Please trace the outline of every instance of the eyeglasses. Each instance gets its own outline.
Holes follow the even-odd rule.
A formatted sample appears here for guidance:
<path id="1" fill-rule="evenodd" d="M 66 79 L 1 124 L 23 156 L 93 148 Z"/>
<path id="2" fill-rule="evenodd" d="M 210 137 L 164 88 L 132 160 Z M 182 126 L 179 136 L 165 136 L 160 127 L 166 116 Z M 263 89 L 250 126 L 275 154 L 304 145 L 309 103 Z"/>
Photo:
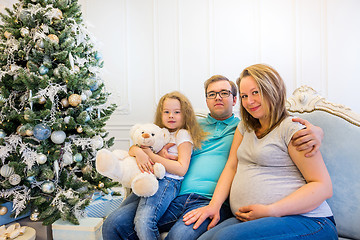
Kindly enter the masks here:
<path id="1" fill-rule="evenodd" d="M 218 93 L 221 98 L 226 98 L 230 96 L 231 92 L 230 90 L 222 90 L 219 92 L 215 92 L 213 91 L 206 93 L 206 98 L 211 99 L 215 99 Z"/>

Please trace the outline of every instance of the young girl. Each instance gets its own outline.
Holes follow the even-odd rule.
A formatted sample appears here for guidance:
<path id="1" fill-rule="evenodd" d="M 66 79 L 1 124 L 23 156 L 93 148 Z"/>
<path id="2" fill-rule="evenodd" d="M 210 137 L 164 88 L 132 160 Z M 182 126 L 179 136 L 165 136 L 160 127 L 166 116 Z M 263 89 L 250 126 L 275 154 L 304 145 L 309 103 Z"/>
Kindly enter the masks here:
<path id="1" fill-rule="evenodd" d="M 242 119 L 235 133 L 228 160 L 218 182 L 212 199 L 208 206 L 194 210 L 183 217 L 187 224 L 200 220 L 193 227 L 197 228 L 201 223 L 202 219 L 209 217 L 213 219 L 207 228 L 210 229 L 216 225 L 218 212 L 221 205 L 229 195 L 230 204 L 234 217 L 226 220 L 214 228 L 202 235 L 199 239 L 297 239 L 337 239 L 337 233 L 332 212 L 325 200 L 332 196 L 332 187 L 331 180 L 320 152 L 310 157 L 305 157 L 303 152 L 297 151 L 291 140 L 293 135 L 304 126 L 294 122 L 285 107 L 286 97 L 286 91 L 284 82 L 276 70 L 269 66 L 262 64 L 257 64 L 244 69 L 237 82 L 241 100 L 241 115 Z"/>
<path id="2" fill-rule="evenodd" d="M 205 134 L 198 124 L 194 111 L 190 102 L 181 92 L 174 91 L 163 96 L 159 101 L 155 116 L 155 124 L 163 128 L 167 128 L 170 132 L 171 138 L 170 143 L 176 144 L 169 148 L 168 152 L 173 155 L 177 156 L 177 160 L 170 160 L 162 157 L 154 153 L 149 148 L 137 149 L 137 151 L 141 150 L 145 152 L 147 156 L 146 158 L 137 158 L 139 167 L 144 171 L 150 170 L 152 162 L 157 162 L 163 164 L 167 171 L 165 177 L 159 181 L 159 188 L 156 194 L 147 198 L 141 198 L 139 202 L 134 220 L 135 230 L 140 240 L 148 239 L 151 240 L 156 239 L 160 239 L 160 235 L 157 226 L 157 222 L 164 213 L 173 199 L 178 195 L 183 177 L 187 171 L 190 161 L 191 155 L 193 148 L 200 148 L 201 142 L 204 138 Z"/>

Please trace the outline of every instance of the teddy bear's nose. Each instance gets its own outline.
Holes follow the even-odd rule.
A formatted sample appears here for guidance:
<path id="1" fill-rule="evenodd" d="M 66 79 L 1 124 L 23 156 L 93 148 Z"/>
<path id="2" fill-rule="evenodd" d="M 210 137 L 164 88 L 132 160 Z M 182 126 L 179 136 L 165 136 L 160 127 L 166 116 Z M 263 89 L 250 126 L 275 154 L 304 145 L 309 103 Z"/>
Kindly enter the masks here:
<path id="1" fill-rule="evenodd" d="M 143 136 L 141 137 L 145 138 L 149 138 L 151 136 L 147 133 L 145 133 L 141 135 Z"/>

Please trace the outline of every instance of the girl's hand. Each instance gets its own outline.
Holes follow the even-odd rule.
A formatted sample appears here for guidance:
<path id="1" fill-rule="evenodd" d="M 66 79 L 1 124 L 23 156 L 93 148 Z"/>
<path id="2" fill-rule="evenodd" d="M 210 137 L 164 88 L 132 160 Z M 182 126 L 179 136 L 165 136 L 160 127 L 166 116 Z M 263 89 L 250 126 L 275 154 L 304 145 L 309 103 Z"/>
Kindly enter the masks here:
<path id="1" fill-rule="evenodd" d="M 238 212 L 235 213 L 235 217 L 239 220 L 244 222 L 253 220 L 265 217 L 271 217 L 269 207 L 268 205 L 254 204 L 255 205 L 243 206 L 245 207 L 240 207 Z"/>
<path id="2" fill-rule="evenodd" d="M 322 141 L 324 135 L 323 130 L 319 127 L 313 125 L 309 122 L 306 120 L 299 118 L 294 118 L 293 120 L 294 122 L 298 122 L 306 126 L 307 127 L 301 130 L 300 130 L 294 134 L 292 139 L 293 145 L 297 147 L 296 149 L 299 151 L 306 151 L 305 157 L 311 157 L 315 155 L 318 151 L 321 145 L 321 141 Z"/>
<path id="3" fill-rule="evenodd" d="M 213 219 L 212 220 L 208 226 L 207 229 L 208 230 L 212 228 L 219 222 L 220 218 L 219 209 L 215 208 L 210 205 L 196 209 L 193 210 L 187 213 L 183 216 L 183 220 L 185 223 L 185 225 L 189 225 L 195 222 L 193 229 L 197 229 L 207 218 Z"/>
<path id="4" fill-rule="evenodd" d="M 147 149 L 151 151 L 151 149 L 147 148 L 146 150 L 145 148 L 140 150 L 142 150 L 141 152 L 143 153 L 137 152 L 136 157 L 136 161 L 139 168 L 142 173 L 144 172 L 151 173 L 149 172 L 153 173 L 154 172 L 153 167 L 152 165 L 154 164 L 152 160 L 150 158 L 147 153 Z"/>
<path id="5" fill-rule="evenodd" d="M 174 160 L 178 160 L 178 157 L 174 155 L 169 154 L 168 151 L 169 148 L 175 145 L 175 143 L 169 143 L 165 145 L 157 154 L 162 157 L 167 159 Z"/>

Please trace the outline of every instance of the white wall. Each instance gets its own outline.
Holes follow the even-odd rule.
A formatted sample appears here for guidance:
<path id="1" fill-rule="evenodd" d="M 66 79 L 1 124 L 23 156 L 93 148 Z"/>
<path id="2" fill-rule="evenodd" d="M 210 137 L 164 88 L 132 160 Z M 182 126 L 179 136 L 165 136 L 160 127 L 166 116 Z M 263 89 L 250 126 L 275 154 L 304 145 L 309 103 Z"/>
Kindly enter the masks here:
<path id="1" fill-rule="evenodd" d="M 244 67 L 256 63 L 266 63 L 275 67 L 283 77 L 286 83 L 289 95 L 299 86 L 306 84 L 314 88 L 330 101 L 343 104 L 360 113 L 360 78 L 358 72 L 360 68 L 360 0 L 167 0 L 79 0 L 83 7 L 84 17 L 90 24 L 89 28 L 100 42 L 105 62 L 104 78 L 119 107 L 117 111 L 109 122 L 108 128 L 116 139 L 116 147 L 124 149 L 129 147 L 128 130 L 135 123 L 152 121 L 156 103 L 161 95 L 172 90 L 180 90 L 188 96 L 196 109 L 206 109 L 202 83 L 213 74 L 222 74 L 235 81 Z M 9 6 L 14 0 L 2 0 L 3 4 Z"/>

